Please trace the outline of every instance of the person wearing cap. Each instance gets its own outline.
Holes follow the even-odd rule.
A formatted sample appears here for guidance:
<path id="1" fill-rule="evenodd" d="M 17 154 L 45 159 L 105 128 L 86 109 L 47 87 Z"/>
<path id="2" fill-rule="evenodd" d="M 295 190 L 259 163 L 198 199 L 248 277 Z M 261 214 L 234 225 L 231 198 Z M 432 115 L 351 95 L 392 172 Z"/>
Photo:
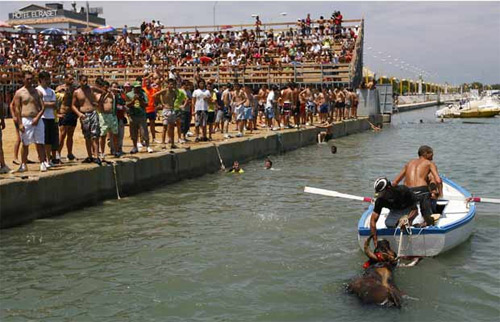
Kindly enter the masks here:
<path id="1" fill-rule="evenodd" d="M 385 226 L 389 228 L 398 227 L 399 219 L 407 214 L 409 218 L 413 219 L 417 212 L 416 205 L 416 200 L 413 193 L 411 192 L 409 188 L 403 185 L 397 186 L 392 186 L 391 182 L 386 177 L 381 177 L 376 180 L 374 184 L 374 188 L 377 196 L 370 221 L 370 229 L 373 236 L 374 246 L 377 247 L 377 230 L 376 225 L 383 208 L 388 208 L 390 212 L 385 221 Z"/>
<path id="2" fill-rule="evenodd" d="M 139 81 L 135 81 L 132 85 L 133 90 L 126 94 L 127 100 L 127 104 L 125 105 L 129 108 L 130 124 L 130 133 L 133 144 L 133 148 L 130 153 L 133 154 L 139 152 L 137 147 L 139 130 L 141 132 L 141 136 L 144 140 L 147 148 L 148 153 L 152 153 L 153 151 L 149 144 L 149 136 L 148 129 L 146 121 L 146 113 L 145 109 L 147 105 L 148 101 L 147 95 L 143 91 L 141 87 L 141 83 Z"/>

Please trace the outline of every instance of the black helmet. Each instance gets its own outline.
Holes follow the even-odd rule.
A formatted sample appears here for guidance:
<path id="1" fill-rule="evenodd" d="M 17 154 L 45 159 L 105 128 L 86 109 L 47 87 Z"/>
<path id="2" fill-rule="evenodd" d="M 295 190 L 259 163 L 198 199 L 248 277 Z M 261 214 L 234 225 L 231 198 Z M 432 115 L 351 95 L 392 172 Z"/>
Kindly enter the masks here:
<path id="1" fill-rule="evenodd" d="M 391 182 L 386 178 L 384 177 L 380 177 L 375 180 L 374 187 L 376 193 L 378 193 L 384 190 L 389 186 L 391 186 Z"/>

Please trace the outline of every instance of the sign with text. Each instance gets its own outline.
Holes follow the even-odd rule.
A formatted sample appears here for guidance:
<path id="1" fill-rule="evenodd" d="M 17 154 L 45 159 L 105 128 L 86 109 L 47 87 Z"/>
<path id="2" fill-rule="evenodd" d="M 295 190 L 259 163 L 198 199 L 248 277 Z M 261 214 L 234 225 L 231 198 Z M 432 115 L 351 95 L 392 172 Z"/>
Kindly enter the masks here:
<path id="1" fill-rule="evenodd" d="M 51 9 L 47 10 L 41 10 L 23 11 L 19 11 L 9 14 L 9 18 L 13 20 L 20 19 L 32 19 L 47 18 L 51 18 L 57 16 L 57 10 L 55 9 Z"/>

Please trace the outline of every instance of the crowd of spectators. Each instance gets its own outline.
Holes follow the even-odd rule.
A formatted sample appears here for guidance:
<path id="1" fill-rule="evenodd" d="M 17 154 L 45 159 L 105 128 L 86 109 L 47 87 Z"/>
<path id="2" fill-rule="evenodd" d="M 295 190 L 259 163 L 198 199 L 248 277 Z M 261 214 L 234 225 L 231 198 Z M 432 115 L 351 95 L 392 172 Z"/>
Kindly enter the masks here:
<path id="1" fill-rule="evenodd" d="M 342 15 L 336 11 L 329 20 L 322 16 L 314 21 L 308 13 L 306 18 L 297 20 L 296 25 L 285 30 L 264 29 L 258 16 L 254 28 L 238 30 L 221 30 L 214 32 L 203 33 L 197 30 L 193 32 L 168 32 L 159 21 L 143 22 L 135 34 L 125 25 L 120 31 L 101 35 L 88 34 L 75 34 L 63 36 L 49 36 L 41 34 L 0 32 L 0 66 L 19 66 L 36 71 L 44 69 L 63 71 L 71 68 L 114 67 L 140 67 L 150 71 L 156 67 L 206 65 L 229 66 L 254 65 L 277 65 L 306 62 L 321 63 L 349 63 L 352 58 L 352 53 L 359 30 L 357 26 L 352 28 L 342 26 Z"/>
<path id="2" fill-rule="evenodd" d="M 66 73 L 64 83 L 53 90 L 50 86 L 52 76 L 44 70 L 38 74 L 40 85 L 35 89 L 36 74 L 26 70 L 23 80 L 23 86 L 15 94 L 9 105 L 17 135 L 17 141 L 14 147 L 14 163 L 20 165 L 18 172 L 27 171 L 28 149 L 30 144 L 36 144 L 41 172 L 62 163 L 61 157 L 64 146 L 68 152 L 65 162 L 77 159 L 73 152 L 73 136 L 79 119 L 86 143 L 87 155 L 82 162 L 100 164 L 109 156 L 119 158 L 125 153 L 135 154 L 141 151 L 151 153 L 158 149 L 175 149 L 189 145 L 192 139 L 196 142 L 212 141 L 214 133 L 218 132 L 227 140 L 260 130 L 271 131 L 315 125 L 327 128 L 334 122 L 356 117 L 358 97 L 352 90 L 340 87 L 326 86 L 318 88 L 290 83 L 280 89 L 277 85 L 255 88 L 237 83 L 218 86 L 199 78 L 196 83 L 184 80 L 179 89 L 174 78 L 170 78 L 165 85 L 157 84 L 151 75 L 138 78 L 134 83 L 125 83 L 122 89 L 115 81 L 112 85 L 100 78 L 93 84 L 89 84 L 87 77 L 82 75 L 77 85 L 72 74 Z M 132 141 L 132 149 L 124 152 L 125 126 L 129 123 L 129 136 Z M 11 169 L 4 163 L 0 129 L 0 173 L 6 173 Z M 157 130 L 157 121 L 161 121 L 162 133 L 160 142 Z M 20 144 L 22 148 L 21 162 L 18 158 Z M 106 155 L 106 142 L 109 142 L 109 150 Z M 5 125 L 2 118 L 2 130 Z M 194 119 L 194 130 L 191 124 Z"/>
<path id="3" fill-rule="evenodd" d="M 321 63 L 350 62 L 358 33 L 358 26 L 354 29 L 343 27 L 341 12 L 334 12 L 331 18 L 312 20 L 309 14 L 287 30 L 266 29 L 257 16 L 254 29 L 222 30 L 215 32 L 167 32 L 159 21 L 143 22 L 136 34 L 125 25 L 118 33 L 101 35 L 85 34 L 55 36 L 27 33 L 0 32 L 0 66 L 20 69 L 23 73 L 23 86 L 17 92 L 3 91 L 2 100 L 8 107 L 16 127 L 17 141 L 14 147 L 14 163 L 20 165 L 18 172 L 26 171 L 28 145 L 36 143 L 40 165 L 40 170 L 44 171 L 60 163 L 63 148 L 66 142 L 68 162 L 78 159 L 73 153 L 73 135 L 79 119 L 86 142 L 87 156 L 83 161 L 101 163 L 106 156 L 106 142 L 109 142 L 109 155 L 120 158 L 124 153 L 153 152 L 159 148 L 175 149 L 191 141 L 211 141 L 213 133 L 220 132 L 225 140 L 259 129 L 274 130 L 312 125 L 327 126 L 333 122 L 356 117 L 357 95 L 351 90 L 330 85 L 319 88 L 291 83 L 280 88 L 276 85 L 254 88 L 236 83 L 220 85 L 217 80 L 204 79 L 198 67 L 191 79 L 181 79 L 177 66 L 246 66 L 299 64 L 304 62 Z M 87 77 L 81 74 L 76 82 L 72 68 L 89 68 L 94 67 L 139 67 L 144 73 L 132 83 L 112 84 L 98 78 L 95 84 L 89 84 Z M 125 124 L 129 125 L 132 149 L 124 152 Z M 9 170 L 0 157 L 0 173 Z M 162 125 L 161 141 L 156 129 L 158 120 Z M 36 79 L 40 82 L 39 88 L 33 92 Z M 23 146 L 21 158 L 19 162 L 19 146 Z"/>

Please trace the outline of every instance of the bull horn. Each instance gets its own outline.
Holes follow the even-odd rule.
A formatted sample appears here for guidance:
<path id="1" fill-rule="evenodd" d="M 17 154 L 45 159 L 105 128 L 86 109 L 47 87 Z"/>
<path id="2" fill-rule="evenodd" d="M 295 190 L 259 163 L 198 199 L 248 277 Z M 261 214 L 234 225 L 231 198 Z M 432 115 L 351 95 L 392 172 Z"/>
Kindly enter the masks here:
<path id="1" fill-rule="evenodd" d="M 375 255 L 371 250 L 370 247 L 370 243 L 373 238 L 373 234 L 369 236 L 369 238 L 365 241 L 364 250 L 365 253 L 368 257 L 369 258 L 373 260 L 378 261 L 378 259 Z"/>

